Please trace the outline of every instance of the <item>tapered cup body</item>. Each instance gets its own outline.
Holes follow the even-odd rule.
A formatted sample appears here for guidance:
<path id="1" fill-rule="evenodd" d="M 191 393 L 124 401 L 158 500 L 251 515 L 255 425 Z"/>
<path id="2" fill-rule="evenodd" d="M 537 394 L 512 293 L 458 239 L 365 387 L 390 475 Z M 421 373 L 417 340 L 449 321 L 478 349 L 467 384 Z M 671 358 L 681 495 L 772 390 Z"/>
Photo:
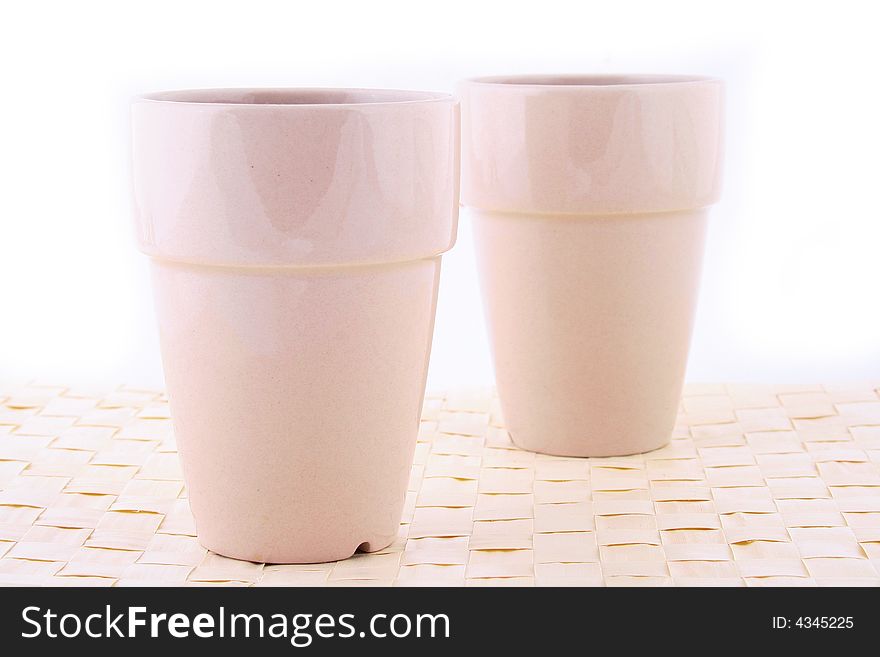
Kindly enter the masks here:
<path id="1" fill-rule="evenodd" d="M 375 552 L 396 538 L 415 445 L 432 337 L 441 255 L 454 244 L 457 223 L 458 117 L 456 101 L 446 95 L 396 91 L 279 89 L 170 92 L 138 99 L 132 108 L 136 222 L 141 249 L 150 257 L 165 376 L 177 441 L 200 543 L 218 553 L 247 560 L 279 563 L 318 562 L 346 558 L 359 548 Z"/>
<path id="2" fill-rule="evenodd" d="M 596 77 L 525 77 L 479 79 L 462 83 L 462 199 L 472 221 L 476 254 L 502 412 L 513 442 L 528 450 L 567 456 L 610 456 L 644 452 L 668 444 L 673 430 L 686 367 L 699 284 L 708 207 L 718 199 L 721 157 L 722 87 L 718 81 L 700 78 L 648 76 Z"/>

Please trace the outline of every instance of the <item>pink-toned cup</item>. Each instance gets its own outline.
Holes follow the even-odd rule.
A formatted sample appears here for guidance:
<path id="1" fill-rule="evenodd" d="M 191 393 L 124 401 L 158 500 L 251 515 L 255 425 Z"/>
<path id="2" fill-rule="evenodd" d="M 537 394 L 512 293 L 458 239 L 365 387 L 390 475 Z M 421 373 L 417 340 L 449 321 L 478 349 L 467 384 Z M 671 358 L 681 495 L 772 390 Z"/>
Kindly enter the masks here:
<path id="1" fill-rule="evenodd" d="M 174 426 L 199 539 L 204 546 L 223 555 L 260 562 L 323 562 L 387 547 L 397 535 L 415 445 L 432 338 L 441 254 L 451 248 L 456 236 L 458 197 L 458 105 L 451 95 L 407 91 L 307 89 L 226 89 L 164 92 L 136 99 L 132 109 L 135 212 L 140 249 L 150 256 L 164 367 Z"/>
<path id="2" fill-rule="evenodd" d="M 469 206 L 502 411 L 513 442 L 525 449 L 566 456 L 613 456 L 649 451 L 667 444 L 673 430 L 684 377 L 698 289 L 708 208 L 720 195 L 723 88 L 719 80 L 681 76 L 516 76 L 483 78 L 463 82 L 458 89 L 462 104 L 462 205 Z"/>

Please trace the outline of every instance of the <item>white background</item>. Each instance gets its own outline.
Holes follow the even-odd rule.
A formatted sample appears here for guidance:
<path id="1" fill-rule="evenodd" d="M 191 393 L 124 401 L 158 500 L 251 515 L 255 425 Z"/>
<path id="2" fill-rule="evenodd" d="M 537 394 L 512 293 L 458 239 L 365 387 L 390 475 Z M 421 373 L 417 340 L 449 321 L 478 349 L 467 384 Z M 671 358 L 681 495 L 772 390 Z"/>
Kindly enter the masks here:
<path id="1" fill-rule="evenodd" d="M 25 381 L 162 383 L 145 258 L 136 253 L 130 227 L 127 105 L 130 95 L 159 89 L 222 86 L 364 86 L 449 90 L 462 77 L 513 72 L 675 72 L 718 75 L 728 82 L 728 154 L 724 199 L 713 212 L 701 299 L 689 368 L 690 381 L 793 381 L 880 380 L 880 211 L 877 200 L 880 189 L 880 40 L 870 2 L 836 2 L 825 11 L 807 2 L 532 2 L 298 2 L 149 1 L 4 3 L 0 60 L 0 380 Z M 490 383 L 492 375 L 475 278 L 468 218 L 463 212 L 458 245 L 445 259 L 429 386 Z"/>

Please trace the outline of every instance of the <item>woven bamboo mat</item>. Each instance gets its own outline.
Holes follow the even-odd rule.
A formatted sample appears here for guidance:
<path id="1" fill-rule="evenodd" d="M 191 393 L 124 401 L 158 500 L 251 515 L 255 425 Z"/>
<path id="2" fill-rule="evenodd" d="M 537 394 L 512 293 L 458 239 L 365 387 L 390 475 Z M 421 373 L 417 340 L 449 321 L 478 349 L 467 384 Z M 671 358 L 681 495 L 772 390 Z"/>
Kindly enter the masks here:
<path id="1" fill-rule="evenodd" d="M 519 451 L 509 441 L 490 390 L 459 390 L 427 396 L 399 540 L 388 549 L 329 564 L 293 566 L 241 562 L 210 553 L 198 545 L 179 466 L 166 400 L 161 392 L 122 387 L 106 393 L 32 384 L 0 390 L 0 584 L 15 585 L 522 585 L 880 585 L 880 386 L 776 386 L 700 385 L 687 387 L 672 445 L 646 455 L 603 459 L 565 459 Z"/>

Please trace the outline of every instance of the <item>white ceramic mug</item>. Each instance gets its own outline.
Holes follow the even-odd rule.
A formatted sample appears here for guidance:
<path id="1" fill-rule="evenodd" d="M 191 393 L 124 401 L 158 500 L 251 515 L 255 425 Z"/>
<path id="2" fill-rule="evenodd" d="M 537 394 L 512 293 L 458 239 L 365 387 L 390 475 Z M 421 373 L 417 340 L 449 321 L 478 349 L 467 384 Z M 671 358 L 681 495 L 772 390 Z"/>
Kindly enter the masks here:
<path id="1" fill-rule="evenodd" d="M 525 449 L 568 456 L 608 456 L 643 452 L 665 445 L 671 438 L 684 377 L 698 288 L 708 207 L 720 197 L 723 89 L 719 80 L 682 76 L 516 76 L 483 78 L 463 82 L 458 89 L 462 104 L 462 205 L 469 206 L 502 412 L 512 440 Z"/>
<path id="2" fill-rule="evenodd" d="M 458 105 L 450 95 L 406 91 L 306 89 L 223 89 L 165 92 L 136 99 L 132 108 L 135 208 L 139 244 L 151 261 L 165 375 L 179 450 L 200 543 L 219 554 L 260 562 L 318 562 L 346 558 L 360 548 L 371 552 L 386 547 L 396 537 L 415 445 L 432 337 L 441 256 L 455 241 L 458 203 Z"/>

